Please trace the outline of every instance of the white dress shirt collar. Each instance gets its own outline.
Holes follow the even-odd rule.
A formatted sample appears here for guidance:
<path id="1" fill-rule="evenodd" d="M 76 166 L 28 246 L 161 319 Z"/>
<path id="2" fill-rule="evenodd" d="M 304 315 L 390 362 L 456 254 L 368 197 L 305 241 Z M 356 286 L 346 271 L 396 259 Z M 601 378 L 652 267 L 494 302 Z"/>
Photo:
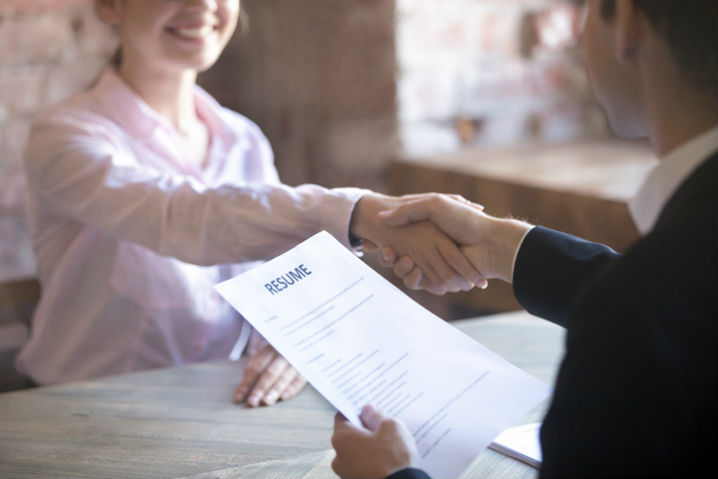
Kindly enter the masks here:
<path id="1" fill-rule="evenodd" d="M 718 149 L 718 127 L 714 127 L 680 146 L 666 155 L 650 173 L 637 193 L 629 202 L 629 210 L 633 219 L 641 234 L 645 235 L 652 230 L 661 212 L 674 193 L 693 171 Z"/>

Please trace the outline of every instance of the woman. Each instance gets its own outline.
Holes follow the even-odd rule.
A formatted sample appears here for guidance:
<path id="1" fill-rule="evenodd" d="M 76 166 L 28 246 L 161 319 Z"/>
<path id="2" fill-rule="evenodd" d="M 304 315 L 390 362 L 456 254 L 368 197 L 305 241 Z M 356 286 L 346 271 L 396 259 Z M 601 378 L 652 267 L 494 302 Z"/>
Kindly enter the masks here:
<path id="1" fill-rule="evenodd" d="M 428 222 L 409 229 L 392 229 L 380 224 L 374 213 L 398 203 L 396 199 L 353 188 L 328 190 L 312 184 L 291 188 L 279 183 L 269 143 L 256 125 L 241 115 L 222 108 L 196 84 L 197 73 L 213 65 L 236 28 L 239 11 L 238 0 L 94 0 L 101 18 L 116 29 L 120 42 L 121 61 L 105 70 L 94 87 L 52 108 L 34 122 L 25 156 L 33 241 L 43 293 L 34 318 L 31 338 L 18 357 L 17 367 L 37 383 L 46 384 L 238 355 L 249 341 L 249 362 L 234 398 L 254 406 L 292 397 L 305 383 L 295 370 L 214 293 L 212 285 L 251 267 L 250 261 L 270 258 L 320 230 L 327 230 L 350 247 L 350 232 L 373 243 L 404 244 L 403 252 L 425 260 L 425 270 L 440 290 L 467 289 L 482 280 L 456 248 L 455 244 Z"/>

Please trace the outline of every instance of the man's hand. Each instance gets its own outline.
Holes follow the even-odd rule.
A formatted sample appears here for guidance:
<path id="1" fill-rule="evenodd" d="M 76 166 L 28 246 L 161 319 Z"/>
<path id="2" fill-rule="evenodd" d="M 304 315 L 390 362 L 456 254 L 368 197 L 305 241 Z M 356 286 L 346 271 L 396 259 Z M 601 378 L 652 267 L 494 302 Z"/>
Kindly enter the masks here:
<path id="1" fill-rule="evenodd" d="M 351 224 L 352 233 L 371 242 L 378 247 L 392 245 L 399 255 L 411 257 L 422 270 L 427 289 L 436 294 L 443 294 L 448 291 L 468 291 L 476 285 L 484 285 L 486 280 L 471 264 L 459 249 L 455 241 L 450 238 L 435 225 L 429 221 L 417 221 L 402 227 L 396 227 L 385 223 L 379 215 L 380 211 L 393 209 L 407 202 L 413 201 L 420 196 L 405 197 L 399 198 L 370 193 L 361 198 L 355 208 Z"/>
<path id="2" fill-rule="evenodd" d="M 336 455 L 332 463 L 332 468 L 336 474 L 343 478 L 383 478 L 401 469 L 409 467 L 416 467 L 418 463 L 418 452 L 414 441 L 408 429 L 399 421 L 388 417 L 372 406 L 367 405 L 361 411 L 360 418 L 367 429 L 357 427 L 349 422 L 339 413 L 335 416 L 334 431 L 331 439 Z"/>
<path id="3" fill-rule="evenodd" d="M 252 407 L 260 406 L 260 404 L 271 405 L 280 400 L 287 400 L 297 395 L 306 384 L 306 380 L 270 345 L 260 336 L 254 330 L 248 348 L 249 362 L 245 368 L 242 380 L 236 389 L 234 398 L 235 402 L 241 402 L 246 399 L 248 405 Z"/>
<path id="4" fill-rule="evenodd" d="M 403 203 L 391 210 L 384 211 L 379 213 L 386 224 L 393 226 L 404 226 L 413 222 L 430 220 L 460 245 L 462 253 L 470 260 L 474 268 L 482 273 L 486 279 L 498 278 L 510 283 L 512 279 L 514 258 L 524 236 L 533 226 L 519 220 L 495 218 L 483 212 L 483 207 L 457 196 L 431 194 L 417 197 Z M 406 254 L 392 247 L 384 247 L 380 256 L 380 261 L 384 266 L 393 267 L 396 274 L 403 279 L 406 286 L 413 289 L 427 289 L 430 284 L 422 267 L 410 254 Z"/>

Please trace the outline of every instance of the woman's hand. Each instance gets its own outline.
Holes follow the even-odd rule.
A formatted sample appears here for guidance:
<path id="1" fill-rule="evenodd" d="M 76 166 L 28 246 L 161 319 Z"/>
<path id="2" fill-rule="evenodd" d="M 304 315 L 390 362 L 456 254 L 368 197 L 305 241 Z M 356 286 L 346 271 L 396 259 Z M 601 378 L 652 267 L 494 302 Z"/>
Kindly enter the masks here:
<path id="1" fill-rule="evenodd" d="M 269 344 L 257 333 L 253 331 L 248 348 L 249 362 L 245 368 L 242 380 L 235 391 L 234 400 L 239 403 L 245 400 L 249 406 L 254 407 L 261 405 L 271 405 L 280 400 L 287 400 L 297 395 L 306 384 L 306 380 Z"/>

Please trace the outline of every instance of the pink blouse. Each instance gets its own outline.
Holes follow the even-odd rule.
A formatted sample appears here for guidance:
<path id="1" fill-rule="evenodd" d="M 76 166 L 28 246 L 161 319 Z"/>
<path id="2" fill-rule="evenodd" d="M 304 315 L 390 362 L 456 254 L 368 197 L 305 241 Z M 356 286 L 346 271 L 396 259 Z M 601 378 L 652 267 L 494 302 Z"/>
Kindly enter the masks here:
<path id="1" fill-rule="evenodd" d="M 29 215 L 42 293 L 32 324 L 31 337 L 18 356 L 17 368 L 38 383 L 48 384 L 223 357 L 243 349 L 249 327 L 242 332 L 244 320 L 212 290 L 214 284 L 251 267 L 253 261 L 271 258 L 320 230 L 327 230 L 346 245 L 352 209 L 365 190 L 352 188 L 326 189 L 312 184 L 291 188 L 279 182 L 270 145 L 258 127 L 245 117 L 221 107 L 198 86 L 195 93 L 197 113 L 210 129 L 210 147 L 205 167 L 197 167 L 185 158 L 173 126 L 141 100 L 110 67 L 93 88 L 58 105 L 34 121 L 24 159 L 29 189 Z"/>

